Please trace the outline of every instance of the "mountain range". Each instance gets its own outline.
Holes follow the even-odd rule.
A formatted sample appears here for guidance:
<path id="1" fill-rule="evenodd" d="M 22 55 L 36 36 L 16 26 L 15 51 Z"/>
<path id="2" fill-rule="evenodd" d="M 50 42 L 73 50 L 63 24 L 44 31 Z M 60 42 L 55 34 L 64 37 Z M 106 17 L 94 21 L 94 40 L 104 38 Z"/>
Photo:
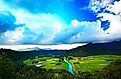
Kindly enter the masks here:
<path id="1" fill-rule="evenodd" d="M 96 44 L 89 43 L 86 45 L 82 46 L 69 50 L 53 50 L 43 49 L 45 50 L 35 47 L 36 48 L 22 49 L 19 51 L 17 51 L 9 49 L 0 49 L 0 53 L 4 53 L 3 52 L 9 56 L 16 59 L 27 58 L 38 56 L 53 56 L 51 55 L 60 56 L 81 56 L 96 55 L 102 55 L 109 54 L 118 55 L 116 54 L 121 55 L 121 41 L 115 41 L 117 42 L 103 43 L 94 43 Z"/>

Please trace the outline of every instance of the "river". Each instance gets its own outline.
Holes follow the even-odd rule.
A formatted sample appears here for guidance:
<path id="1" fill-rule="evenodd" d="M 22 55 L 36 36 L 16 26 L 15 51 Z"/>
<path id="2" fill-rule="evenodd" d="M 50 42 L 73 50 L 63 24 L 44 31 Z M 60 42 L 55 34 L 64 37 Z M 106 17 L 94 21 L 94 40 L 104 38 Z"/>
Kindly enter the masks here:
<path id="1" fill-rule="evenodd" d="M 74 75 L 72 64 L 70 63 L 65 59 L 64 60 L 68 65 L 68 71 Z"/>

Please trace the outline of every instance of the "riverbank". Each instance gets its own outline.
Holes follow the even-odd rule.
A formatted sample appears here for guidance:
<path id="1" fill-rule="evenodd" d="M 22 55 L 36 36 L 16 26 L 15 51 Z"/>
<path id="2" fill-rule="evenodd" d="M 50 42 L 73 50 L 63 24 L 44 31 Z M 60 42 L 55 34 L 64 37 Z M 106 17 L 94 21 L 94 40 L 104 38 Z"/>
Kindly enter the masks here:
<path id="1" fill-rule="evenodd" d="M 74 75 L 72 64 L 69 62 L 64 58 L 64 60 L 68 65 L 68 71 L 72 74 Z"/>

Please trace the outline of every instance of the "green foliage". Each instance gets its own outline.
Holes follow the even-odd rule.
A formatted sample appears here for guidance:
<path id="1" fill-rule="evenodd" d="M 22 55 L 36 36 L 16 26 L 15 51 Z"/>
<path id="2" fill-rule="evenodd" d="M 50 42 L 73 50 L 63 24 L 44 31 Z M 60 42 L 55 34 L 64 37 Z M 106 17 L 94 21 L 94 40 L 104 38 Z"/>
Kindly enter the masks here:
<path id="1" fill-rule="evenodd" d="M 11 79 L 15 79 L 16 75 L 15 77 L 15 66 L 13 62 L 14 61 L 12 61 L 8 58 L 6 56 L 0 55 L 0 79 L 9 79 L 7 78 Z"/>
<path id="2" fill-rule="evenodd" d="M 36 57 L 32 59 L 28 59 L 24 60 L 24 64 L 20 64 L 16 63 L 18 61 L 14 61 L 8 57 L 3 53 L 0 53 L 0 79 L 121 79 L 121 56 L 117 55 L 99 55 L 95 56 L 81 57 L 75 57 L 71 56 L 71 59 L 67 61 L 71 62 L 74 70 L 75 75 L 73 75 L 67 71 L 68 69 L 68 64 L 64 62 L 63 62 L 63 58 L 61 58 L 62 61 L 60 63 L 59 60 L 60 58 L 58 57 L 54 58 L 46 57 Z M 36 67 L 35 64 L 42 64 L 42 67 Z M 43 61 L 44 60 L 46 61 Z"/>
<path id="3" fill-rule="evenodd" d="M 73 59 L 68 61 L 71 62 L 73 66 L 73 71 L 76 73 L 78 73 L 78 71 L 85 72 L 90 72 L 94 73 L 96 71 L 100 71 L 101 70 L 106 66 L 117 59 L 121 59 L 121 56 L 119 55 L 97 55 L 93 56 L 81 57 L 73 57 Z"/>
<path id="4" fill-rule="evenodd" d="M 31 65 L 27 65 L 29 66 L 22 64 L 24 65 L 15 65 L 15 62 L 14 62 L 4 55 L 0 55 L 0 79 L 73 79 L 73 77 L 70 73 L 65 70 L 61 69 L 46 69 L 38 67 Z M 30 59 L 29 62 L 30 64 Z"/>
<path id="5" fill-rule="evenodd" d="M 100 78 L 107 79 L 121 79 L 121 59 L 117 59 L 117 60 L 108 65 L 99 73 L 98 74 L 99 78 L 102 79 Z"/>

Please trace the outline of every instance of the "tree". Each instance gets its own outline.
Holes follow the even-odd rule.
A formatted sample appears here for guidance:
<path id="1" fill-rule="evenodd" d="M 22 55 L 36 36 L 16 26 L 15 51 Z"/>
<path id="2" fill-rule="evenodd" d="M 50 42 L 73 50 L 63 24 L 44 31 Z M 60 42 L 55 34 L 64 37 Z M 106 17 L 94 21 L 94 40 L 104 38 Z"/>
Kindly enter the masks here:
<path id="1" fill-rule="evenodd" d="M 0 56 L 0 78 L 3 79 L 15 79 L 16 76 L 14 72 L 15 70 L 15 65 L 12 60 L 11 60 L 5 56 L 1 55 Z"/>

